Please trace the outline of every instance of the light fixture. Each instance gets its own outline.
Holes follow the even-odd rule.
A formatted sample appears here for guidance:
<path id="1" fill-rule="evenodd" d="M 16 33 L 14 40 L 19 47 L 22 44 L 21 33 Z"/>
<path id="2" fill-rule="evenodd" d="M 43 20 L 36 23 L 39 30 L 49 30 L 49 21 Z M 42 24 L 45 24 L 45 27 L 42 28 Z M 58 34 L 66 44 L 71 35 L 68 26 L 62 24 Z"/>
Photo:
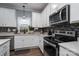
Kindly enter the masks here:
<path id="1" fill-rule="evenodd" d="M 53 9 L 57 8 L 57 4 L 53 4 L 52 7 Z"/>
<path id="2" fill-rule="evenodd" d="M 25 5 L 21 6 L 23 7 L 23 17 L 21 18 L 25 19 L 26 18 L 25 11 Z"/>

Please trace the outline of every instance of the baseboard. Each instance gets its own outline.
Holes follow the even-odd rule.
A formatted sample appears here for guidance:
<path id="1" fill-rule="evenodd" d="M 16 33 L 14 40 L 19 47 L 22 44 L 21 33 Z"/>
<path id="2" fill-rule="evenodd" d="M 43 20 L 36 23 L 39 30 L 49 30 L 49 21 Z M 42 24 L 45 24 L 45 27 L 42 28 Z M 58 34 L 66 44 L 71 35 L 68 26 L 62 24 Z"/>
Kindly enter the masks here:
<path id="1" fill-rule="evenodd" d="M 14 51 L 22 50 L 29 49 L 36 48 L 40 48 L 37 46 L 33 46 L 31 47 L 26 47 L 14 49 Z"/>

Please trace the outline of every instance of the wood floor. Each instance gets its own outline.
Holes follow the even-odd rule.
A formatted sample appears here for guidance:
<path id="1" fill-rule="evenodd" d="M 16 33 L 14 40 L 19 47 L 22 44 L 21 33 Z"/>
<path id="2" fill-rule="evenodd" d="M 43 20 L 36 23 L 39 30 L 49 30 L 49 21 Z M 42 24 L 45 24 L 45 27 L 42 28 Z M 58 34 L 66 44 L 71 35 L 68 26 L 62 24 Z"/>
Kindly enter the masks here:
<path id="1" fill-rule="evenodd" d="M 13 52 L 15 51 L 11 51 L 11 54 L 10 52 L 11 56 L 43 56 L 43 55 L 40 50 L 39 48 L 31 48 L 33 49 L 29 49 L 17 51 Z"/>

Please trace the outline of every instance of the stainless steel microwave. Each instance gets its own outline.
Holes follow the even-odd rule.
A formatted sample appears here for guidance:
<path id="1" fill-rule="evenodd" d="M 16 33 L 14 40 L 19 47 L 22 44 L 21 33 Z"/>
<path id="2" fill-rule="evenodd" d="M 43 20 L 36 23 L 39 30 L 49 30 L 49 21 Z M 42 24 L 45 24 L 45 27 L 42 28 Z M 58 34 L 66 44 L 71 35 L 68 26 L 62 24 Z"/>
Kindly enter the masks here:
<path id="1" fill-rule="evenodd" d="M 69 22 L 70 20 L 70 5 L 66 5 L 63 7 L 55 13 L 53 13 L 53 14 L 49 16 L 49 21 L 50 25 L 57 24 L 65 22 Z"/>

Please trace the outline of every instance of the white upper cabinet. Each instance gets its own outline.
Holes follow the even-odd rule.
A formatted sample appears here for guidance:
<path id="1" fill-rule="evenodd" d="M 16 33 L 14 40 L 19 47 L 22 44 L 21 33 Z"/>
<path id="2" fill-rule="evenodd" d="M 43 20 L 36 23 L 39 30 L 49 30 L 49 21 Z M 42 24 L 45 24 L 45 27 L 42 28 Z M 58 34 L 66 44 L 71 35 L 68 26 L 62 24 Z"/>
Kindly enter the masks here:
<path id="1" fill-rule="evenodd" d="M 41 21 L 40 19 L 41 23 L 41 27 L 43 27 L 44 23 L 43 25 L 43 20 L 44 16 L 43 18 L 44 13 L 42 11 L 41 14 Z"/>
<path id="2" fill-rule="evenodd" d="M 32 12 L 32 27 L 41 27 L 41 23 L 40 22 L 41 18 L 41 14 L 36 12 Z"/>
<path id="3" fill-rule="evenodd" d="M 70 4 L 70 23 L 79 23 L 79 4 L 77 3 L 74 3 Z"/>
<path id="4" fill-rule="evenodd" d="M 47 13 L 45 12 L 47 12 L 46 7 L 42 12 L 42 27 L 46 27 L 47 21 L 46 23 L 47 16 L 46 18 Z"/>
<path id="5" fill-rule="evenodd" d="M 16 15 L 15 10 L 11 9 L 4 8 L 0 8 L 0 26 L 9 27 L 16 27 Z"/>
<path id="6" fill-rule="evenodd" d="M 51 13 L 50 10 L 51 12 L 50 7 L 51 7 L 49 3 L 46 7 L 47 12 L 45 13 L 47 13 L 46 16 L 47 19 L 46 20 L 47 23 L 46 26 L 49 26 L 49 17 Z"/>
<path id="7" fill-rule="evenodd" d="M 49 22 L 50 10 L 50 5 L 49 3 L 41 13 L 42 17 L 41 15 L 42 21 L 41 20 L 42 23 L 42 27 L 48 27 L 49 26 Z"/>

